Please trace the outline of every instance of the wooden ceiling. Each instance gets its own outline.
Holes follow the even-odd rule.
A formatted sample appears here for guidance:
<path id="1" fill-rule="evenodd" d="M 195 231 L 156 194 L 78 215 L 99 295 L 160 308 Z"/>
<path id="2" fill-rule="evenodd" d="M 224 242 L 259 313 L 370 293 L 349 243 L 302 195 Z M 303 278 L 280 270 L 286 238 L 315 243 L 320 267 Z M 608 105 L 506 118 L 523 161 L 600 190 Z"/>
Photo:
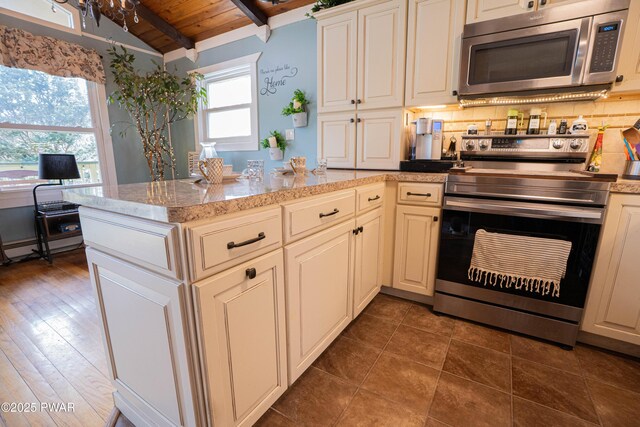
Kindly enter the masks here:
<path id="1" fill-rule="evenodd" d="M 138 12 L 141 21 L 136 24 L 131 16 L 127 19 L 128 28 L 131 33 L 162 53 L 166 53 L 179 48 L 189 46 L 189 42 L 194 43 L 250 24 L 254 22 L 260 23 L 260 17 L 271 17 L 305 5 L 312 4 L 315 0 L 290 0 L 286 2 L 274 5 L 256 0 L 141 0 Z M 115 20 L 117 24 L 122 25 L 122 21 Z"/>

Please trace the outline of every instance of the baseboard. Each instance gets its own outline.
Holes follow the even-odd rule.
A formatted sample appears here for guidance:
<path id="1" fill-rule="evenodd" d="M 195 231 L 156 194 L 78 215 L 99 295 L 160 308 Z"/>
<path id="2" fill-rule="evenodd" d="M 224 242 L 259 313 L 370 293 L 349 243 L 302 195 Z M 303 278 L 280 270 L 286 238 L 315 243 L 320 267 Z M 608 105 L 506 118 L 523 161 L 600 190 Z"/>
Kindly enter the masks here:
<path id="1" fill-rule="evenodd" d="M 22 257 L 31 254 L 33 250 L 37 250 L 37 242 L 30 238 L 29 240 L 19 241 L 4 245 L 6 255 L 13 259 Z M 51 241 L 49 245 L 52 252 L 54 252 L 58 249 L 75 246 L 81 244 L 83 240 L 82 236 L 69 237 L 70 238 Z"/>
<path id="2" fill-rule="evenodd" d="M 640 358 L 640 346 L 638 345 L 629 343 L 598 335 L 583 331 L 579 331 L 577 339 L 579 342 L 602 348 L 634 357 Z"/>
<path id="3" fill-rule="evenodd" d="M 380 292 L 384 294 L 421 303 L 428 305 L 433 305 L 434 301 L 433 297 L 414 293 L 412 292 L 392 288 L 388 286 L 383 285 Z"/>

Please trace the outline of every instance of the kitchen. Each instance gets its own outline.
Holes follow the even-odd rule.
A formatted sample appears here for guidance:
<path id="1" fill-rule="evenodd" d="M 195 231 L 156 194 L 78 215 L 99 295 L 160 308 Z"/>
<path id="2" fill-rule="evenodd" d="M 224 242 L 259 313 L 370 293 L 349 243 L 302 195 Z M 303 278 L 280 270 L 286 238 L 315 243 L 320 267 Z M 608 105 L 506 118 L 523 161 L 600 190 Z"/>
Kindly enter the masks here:
<path id="1" fill-rule="evenodd" d="M 163 54 L 167 70 L 202 73 L 212 95 L 229 70 L 283 83 L 260 88 L 260 80 L 248 85 L 256 96 L 256 124 L 261 136 L 270 130 L 276 102 L 290 98 L 293 81 L 309 94 L 308 127 L 297 127 L 280 161 L 266 157 L 275 148 L 266 137 L 268 151 L 233 149 L 238 141 L 210 135 L 207 115 L 177 123 L 170 129 L 179 160 L 195 154 L 191 178 L 67 189 L 62 193 L 66 202 L 78 204 L 90 280 L 115 403 L 115 418 L 138 425 L 440 425 L 634 425 L 639 417 L 640 367 L 640 293 L 633 266 L 640 230 L 640 189 L 634 139 L 640 132 L 640 40 L 638 0 L 607 1 L 357 0 L 314 13 L 315 21 L 304 17 L 308 7 L 271 17 L 268 32 L 253 28 L 228 40 L 217 39 Z M 232 180 L 210 172 L 217 163 L 233 166 Z M 212 103 L 203 110 L 211 116 L 237 107 Z M 205 155 L 207 141 L 216 139 L 215 156 Z"/>

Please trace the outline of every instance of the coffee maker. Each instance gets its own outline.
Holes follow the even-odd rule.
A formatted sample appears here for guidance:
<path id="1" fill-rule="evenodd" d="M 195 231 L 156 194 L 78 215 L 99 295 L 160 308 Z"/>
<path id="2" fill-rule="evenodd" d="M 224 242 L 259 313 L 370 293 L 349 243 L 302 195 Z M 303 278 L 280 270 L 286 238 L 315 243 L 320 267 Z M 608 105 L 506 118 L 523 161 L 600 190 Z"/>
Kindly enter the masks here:
<path id="1" fill-rule="evenodd" d="M 419 118 L 412 123 L 411 132 L 409 140 L 410 145 L 409 150 L 409 160 L 400 162 L 400 170 L 404 171 L 427 172 L 438 172 L 447 170 L 453 166 L 453 162 L 449 160 L 445 161 L 441 160 L 442 154 L 444 133 L 444 121 L 430 118 Z"/>

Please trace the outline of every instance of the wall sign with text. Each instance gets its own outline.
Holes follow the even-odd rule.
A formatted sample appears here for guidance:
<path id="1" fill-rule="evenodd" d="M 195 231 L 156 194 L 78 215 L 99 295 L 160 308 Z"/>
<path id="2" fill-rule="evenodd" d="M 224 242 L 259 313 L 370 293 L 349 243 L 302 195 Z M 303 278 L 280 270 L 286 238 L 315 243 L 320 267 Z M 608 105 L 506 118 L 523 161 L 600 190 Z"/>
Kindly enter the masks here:
<path id="1" fill-rule="evenodd" d="M 272 66 L 260 67 L 259 72 L 259 76 L 262 87 L 260 90 L 260 94 L 264 96 L 275 95 L 279 89 L 285 87 L 289 80 L 297 76 L 298 72 L 298 67 L 286 64 Z"/>

